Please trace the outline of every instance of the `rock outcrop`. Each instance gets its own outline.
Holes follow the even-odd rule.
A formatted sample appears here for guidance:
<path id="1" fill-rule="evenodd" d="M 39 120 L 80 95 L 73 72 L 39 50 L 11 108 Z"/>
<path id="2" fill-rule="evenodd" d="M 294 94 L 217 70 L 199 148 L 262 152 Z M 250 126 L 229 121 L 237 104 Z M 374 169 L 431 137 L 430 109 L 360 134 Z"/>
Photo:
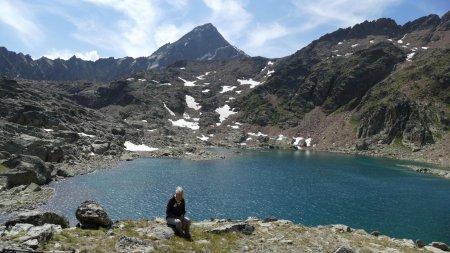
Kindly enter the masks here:
<path id="1" fill-rule="evenodd" d="M 113 224 L 111 219 L 109 217 L 104 208 L 94 201 L 84 201 L 77 209 L 75 214 L 77 219 L 80 223 L 82 228 L 91 229 L 96 229 L 99 227 L 104 227 L 109 228 Z"/>
<path id="2" fill-rule="evenodd" d="M 7 187 L 10 188 L 20 185 L 27 185 L 31 183 L 35 183 L 41 185 L 48 183 L 51 179 L 51 173 L 53 169 L 52 167 L 46 164 L 39 158 L 35 156 L 19 155 L 14 156 L 5 163 L 10 170 L 8 173 L 4 174 L 7 178 Z"/>
<path id="3" fill-rule="evenodd" d="M 5 223 L 5 226 L 9 227 L 19 223 L 24 223 L 31 224 L 35 226 L 41 226 L 45 224 L 52 224 L 61 226 L 63 228 L 68 228 L 69 226 L 69 222 L 67 218 L 58 214 L 52 212 L 48 212 L 30 211 L 31 212 L 27 212 L 18 214 L 16 218 L 10 220 Z"/>

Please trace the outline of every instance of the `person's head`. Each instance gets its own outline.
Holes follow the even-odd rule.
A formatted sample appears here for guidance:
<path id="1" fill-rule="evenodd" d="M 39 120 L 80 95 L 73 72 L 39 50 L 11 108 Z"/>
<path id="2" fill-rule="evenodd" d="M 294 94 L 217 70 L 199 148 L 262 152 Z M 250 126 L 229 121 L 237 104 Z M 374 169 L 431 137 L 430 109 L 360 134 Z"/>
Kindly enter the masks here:
<path id="1" fill-rule="evenodd" d="M 181 186 L 177 186 L 179 187 L 176 187 L 175 195 L 178 200 L 184 199 L 183 198 L 183 188 Z"/>

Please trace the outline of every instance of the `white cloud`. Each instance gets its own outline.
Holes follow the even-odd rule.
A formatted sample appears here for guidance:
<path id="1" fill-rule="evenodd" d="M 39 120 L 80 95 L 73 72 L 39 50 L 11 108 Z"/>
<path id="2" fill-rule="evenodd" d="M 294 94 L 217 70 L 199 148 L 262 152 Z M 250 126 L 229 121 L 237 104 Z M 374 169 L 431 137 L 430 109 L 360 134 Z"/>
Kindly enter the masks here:
<path id="1" fill-rule="evenodd" d="M 37 22 L 33 19 L 33 15 L 29 12 L 27 7 L 23 5 L 20 1 L 13 1 L 5 0 L 0 2 L 0 7 L 1 11 L 0 18 L 0 22 L 2 22 L 14 29 L 17 33 L 22 42 L 29 47 L 32 47 L 34 43 L 40 41 L 44 35 L 36 24 Z"/>
<path id="2" fill-rule="evenodd" d="M 73 33 L 74 37 L 79 40 L 96 46 L 100 46 L 108 50 L 116 52 L 119 54 L 133 57 L 148 56 L 165 43 L 173 42 L 190 30 L 194 26 L 188 22 L 182 25 L 176 25 L 168 22 L 165 16 L 166 10 L 162 8 L 158 1 L 124 0 L 83 0 L 86 2 L 100 7 L 112 10 L 118 13 L 117 17 L 117 21 L 111 24 L 103 24 L 92 19 L 71 18 L 71 22 L 77 27 L 77 31 Z M 168 3 L 179 8 L 186 7 L 187 0 L 175 0 Z"/>
<path id="3" fill-rule="evenodd" d="M 248 36 L 246 36 L 246 42 L 244 46 L 245 50 L 252 54 L 260 55 L 266 53 L 267 53 L 267 48 L 269 44 L 275 40 L 282 38 L 292 33 L 292 29 L 279 24 L 280 23 L 274 23 L 266 25 L 260 25 L 256 27 L 256 28 L 249 32 Z"/>
<path id="4" fill-rule="evenodd" d="M 100 58 L 97 51 L 90 51 L 82 53 L 78 52 L 73 52 L 69 50 L 60 50 L 52 49 L 51 51 L 43 55 L 45 57 L 51 59 L 56 59 L 58 58 L 66 60 L 72 57 L 73 56 L 75 56 L 84 60 L 96 61 Z"/>
<path id="5" fill-rule="evenodd" d="M 224 37 L 233 41 L 237 39 L 243 35 L 243 31 L 248 28 L 248 26 L 254 17 L 245 9 L 243 5 L 243 1 L 235 0 L 203 0 L 204 4 L 211 9 L 212 13 L 210 18 L 213 24 L 217 26 Z"/>
<path id="6" fill-rule="evenodd" d="M 348 27 L 366 20 L 375 19 L 380 17 L 384 10 L 393 5 L 399 4 L 402 0 L 367 0 L 363 1 L 357 0 L 333 0 L 335 1 L 321 0 L 312 1 L 304 0 L 299 1 L 297 0 L 292 0 L 292 4 L 299 10 L 302 17 L 307 20 L 302 26 L 308 30 L 323 24 L 334 24 L 338 27 Z"/>

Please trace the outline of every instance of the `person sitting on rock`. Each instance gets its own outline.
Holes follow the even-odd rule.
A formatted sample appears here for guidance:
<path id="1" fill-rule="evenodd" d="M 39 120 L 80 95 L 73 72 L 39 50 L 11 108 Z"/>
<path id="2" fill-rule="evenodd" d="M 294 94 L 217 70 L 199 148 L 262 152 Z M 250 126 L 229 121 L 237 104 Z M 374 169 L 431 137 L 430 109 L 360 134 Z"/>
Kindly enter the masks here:
<path id="1" fill-rule="evenodd" d="M 183 188 L 179 186 L 176 188 L 175 195 L 170 198 L 167 205 L 166 212 L 166 221 L 169 226 L 175 227 L 175 231 L 176 235 L 183 236 L 189 239 L 191 236 L 189 232 L 190 224 L 190 220 L 185 217 L 185 201 L 183 195 Z"/>

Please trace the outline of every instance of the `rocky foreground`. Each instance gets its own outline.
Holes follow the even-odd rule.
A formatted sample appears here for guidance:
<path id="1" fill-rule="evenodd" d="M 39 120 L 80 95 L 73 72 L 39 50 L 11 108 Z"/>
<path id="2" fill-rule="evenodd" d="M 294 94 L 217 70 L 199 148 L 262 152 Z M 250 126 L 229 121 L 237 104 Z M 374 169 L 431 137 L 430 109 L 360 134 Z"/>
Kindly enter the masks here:
<path id="1" fill-rule="evenodd" d="M 127 221 L 115 221 L 110 228 L 103 228 L 86 230 L 78 227 L 65 227 L 63 221 L 59 220 L 58 225 L 34 223 L 38 226 L 25 223 L 19 223 L 5 227 L 0 227 L 0 250 L 5 253 L 9 249 L 18 249 L 42 252 L 337 252 L 341 253 L 358 252 L 439 252 L 449 251 L 448 246 L 442 243 L 432 243 L 426 246 L 419 239 L 416 243 L 411 240 L 390 238 L 375 232 L 369 234 L 362 230 L 356 230 L 343 225 L 332 225 L 313 227 L 309 227 L 286 220 L 267 219 L 261 220 L 250 218 L 245 221 L 215 220 L 193 222 L 191 229 L 192 236 L 190 240 L 175 236 L 173 230 L 166 226 L 164 219 L 158 218 L 153 220 Z"/>

